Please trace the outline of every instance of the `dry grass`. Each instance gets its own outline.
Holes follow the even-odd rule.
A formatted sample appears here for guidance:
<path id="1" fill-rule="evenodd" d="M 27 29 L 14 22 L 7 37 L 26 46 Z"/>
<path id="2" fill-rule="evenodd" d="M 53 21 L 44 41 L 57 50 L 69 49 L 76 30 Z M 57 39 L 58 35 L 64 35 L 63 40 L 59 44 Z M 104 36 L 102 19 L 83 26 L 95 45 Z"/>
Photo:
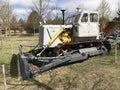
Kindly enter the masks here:
<path id="1" fill-rule="evenodd" d="M 17 54 L 19 52 L 18 49 L 18 44 L 32 45 L 36 45 L 38 41 L 38 36 L 11 36 L 10 38 L 6 37 L 3 37 L 3 46 L 0 51 L 1 55 L 0 59 L 0 63 L 5 63 L 6 69 L 7 86 L 8 90 L 119 90 L 120 88 L 120 50 L 118 50 L 118 60 L 116 64 L 114 62 L 114 50 L 111 51 L 111 53 L 98 56 L 92 57 L 85 61 L 81 63 L 77 63 L 72 65 L 62 67 L 52 70 L 46 72 L 41 74 L 36 74 L 33 79 L 28 80 L 26 81 L 22 81 L 20 80 L 16 77 L 11 77 L 10 72 L 10 64 L 12 56 L 12 51 L 13 53 L 13 54 Z M 0 90 L 4 90 L 3 83 L 2 74 L 0 71 Z M 1 72 L 1 67 L 0 70 Z M 16 73 L 18 72 L 13 72 Z"/>

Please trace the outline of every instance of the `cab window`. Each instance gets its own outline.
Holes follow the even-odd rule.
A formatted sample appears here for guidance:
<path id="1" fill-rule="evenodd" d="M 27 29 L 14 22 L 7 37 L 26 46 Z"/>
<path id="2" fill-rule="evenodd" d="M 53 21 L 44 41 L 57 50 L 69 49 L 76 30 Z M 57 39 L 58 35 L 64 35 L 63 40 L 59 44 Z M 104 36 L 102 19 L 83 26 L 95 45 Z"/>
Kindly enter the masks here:
<path id="1" fill-rule="evenodd" d="M 86 13 L 84 13 L 83 18 L 82 16 L 81 22 L 88 22 L 88 14 Z"/>
<path id="2" fill-rule="evenodd" d="M 98 15 L 93 13 L 91 14 L 90 15 L 90 22 L 98 22 Z"/>

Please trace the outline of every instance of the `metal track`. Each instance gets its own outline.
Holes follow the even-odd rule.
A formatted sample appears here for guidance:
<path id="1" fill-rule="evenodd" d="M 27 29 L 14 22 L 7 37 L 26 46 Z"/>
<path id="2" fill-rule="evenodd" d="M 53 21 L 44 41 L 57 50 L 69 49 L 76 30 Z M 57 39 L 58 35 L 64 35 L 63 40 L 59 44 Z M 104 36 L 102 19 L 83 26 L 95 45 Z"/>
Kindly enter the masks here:
<path id="1" fill-rule="evenodd" d="M 69 52 L 73 50 L 76 50 L 86 48 L 95 47 L 99 49 L 100 49 L 103 44 L 107 49 L 109 53 L 110 49 L 111 51 L 111 46 L 109 42 L 110 41 L 102 40 L 96 40 L 92 41 L 85 41 L 73 43 L 65 43 L 59 44 L 55 47 L 49 47 L 44 50 L 40 56 L 46 56 L 47 57 L 52 56 L 50 57 L 56 56 L 60 56 L 65 52 Z M 38 54 L 42 52 L 41 51 L 45 48 L 42 48 L 38 49 L 29 51 L 29 53 L 35 56 L 40 55 Z"/>

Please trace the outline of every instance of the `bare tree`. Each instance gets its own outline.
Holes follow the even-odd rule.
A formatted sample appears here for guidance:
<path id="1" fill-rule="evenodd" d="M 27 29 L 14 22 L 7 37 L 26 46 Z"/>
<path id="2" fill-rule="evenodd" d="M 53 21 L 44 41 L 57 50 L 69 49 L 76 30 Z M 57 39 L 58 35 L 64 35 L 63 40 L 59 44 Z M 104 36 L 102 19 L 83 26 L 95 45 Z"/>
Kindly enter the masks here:
<path id="1" fill-rule="evenodd" d="M 109 21 L 110 13 L 111 13 L 110 8 L 110 6 L 108 2 L 106 1 L 108 0 L 102 0 L 98 7 L 97 8 L 98 12 L 99 10 L 100 16 L 100 23 L 104 21 L 106 22 Z"/>
<path id="2" fill-rule="evenodd" d="M 118 3 L 118 9 L 116 13 L 117 15 L 113 20 L 115 23 L 116 21 L 116 24 L 119 30 L 120 30 L 120 3 Z"/>
<path id="3" fill-rule="evenodd" d="M 12 15 L 12 9 L 9 4 L 9 2 L 2 0 L 0 0 L 0 16 L 1 26 L 6 28 L 7 31 L 10 27 L 10 23 Z"/>
<path id="4" fill-rule="evenodd" d="M 100 30 L 103 31 L 104 31 L 107 26 L 108 22 L 109 22 L 110 14 L 111 14 L 109 2 L 108 4 L 107 0 L 102 0 L 98 7 L 97 8 L 98 12 L 99 10 L 100 18 Z"/>
<path id="5" fill-rule="evenodd" d="M 38 0 L 37 2 L 33 2 L 33 7 L 31 7 L 32 11 L 34 10 L 38 13 L 41 18 L 41 22 L 42 21 L 52 12 L 52 9 L 50 9 L 51 0 Z"/>
<path id="6" fill-rule="evenodd" d="M 98 9 L 100 13 L 100 17 L 108 17 L 109 16 L 111 12 L 110 11 L 110 7 L 109 3 L 105 0 L 102 0 L 100 4 L 97 9 L 97 11 Z"/>
<path id="7" fill-rule="evenodd" d="M 120 3 L 118 3 L 118 9 L 117 14 L 120 21 Z"/>

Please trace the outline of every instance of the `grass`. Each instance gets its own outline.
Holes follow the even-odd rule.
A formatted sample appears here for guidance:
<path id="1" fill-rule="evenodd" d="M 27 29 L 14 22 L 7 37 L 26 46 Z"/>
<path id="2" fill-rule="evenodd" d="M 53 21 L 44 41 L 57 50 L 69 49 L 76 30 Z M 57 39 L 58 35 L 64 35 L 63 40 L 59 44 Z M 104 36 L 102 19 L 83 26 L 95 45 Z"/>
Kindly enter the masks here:
<path id="1" fill-rule="evenodd" d="M 19 44 L 26 45 L 36 45 L 38 42 L 38 35 L 34 36 L 29 36 L 25 35 L 21 36 L 22 35 L 15 35 L 17 36 L 12 36 L 8 37 L 2 36 L 2 45 L 0 48 L 0 63 L 5 63 L 6 71 L 7 86 L 8 90 L 110 90 L 119 90 L 120 86 L 119 87 L 120 81 L 120 74 L 119 76 L 120 70 L 120 48 L 118 51 L 118 58 L 117 63 L 114 63 L 114 57 L 115 59 L 114 53 L 114 49 L 109 53 L 107 53 L 103 55 L 92 57 L 85 61 L 81 63 L 77 63 L 72 65 L 66 66 L 51 70 L 41 74 L 36 74 L 33 79 L 28 80 L 26 81 L 22 81 L 20 80 L 16 77 L 12 77 L 10 74 L 10 69 L 11 59 L 13 58 L 13 54 L 17 54 L 19 53 L 18 46 Z M 4 90 L 3 84 L 2 73 L 3 72 L 0 72 L 0 90 Z M 17 75 L 18 71 L 14 67 L 13 74 Z M 24 50 L 28 50 L 30 48 L 24 48 Z M 15 62 L 17 61 L 13 62 L 11 63 L 17 63 Z M 12 66 L 15 67 L 17 66 Z M 1 71 L 1 67 L 0 70 Z"/>
<path id="2" fill-rule="evenodd" d="M 2 45 L 0 49 L 1 49 L 0 52 L 0 53 L 2 57 L 0 57 L 0 62 L 4 63 L 8 63 L 10 61 L 12 54 L 18 54 L 19 51 L 18 46 L 19 44 L 26 45 L 36 45 L 38 42 L 38 38 L 37 37 L 39 36 L 33 36 L 35 37 L 31 36 L 8 36 L 10 37 L 5 37 L 1 38 L 4 39 L 2 41 Z"/>

